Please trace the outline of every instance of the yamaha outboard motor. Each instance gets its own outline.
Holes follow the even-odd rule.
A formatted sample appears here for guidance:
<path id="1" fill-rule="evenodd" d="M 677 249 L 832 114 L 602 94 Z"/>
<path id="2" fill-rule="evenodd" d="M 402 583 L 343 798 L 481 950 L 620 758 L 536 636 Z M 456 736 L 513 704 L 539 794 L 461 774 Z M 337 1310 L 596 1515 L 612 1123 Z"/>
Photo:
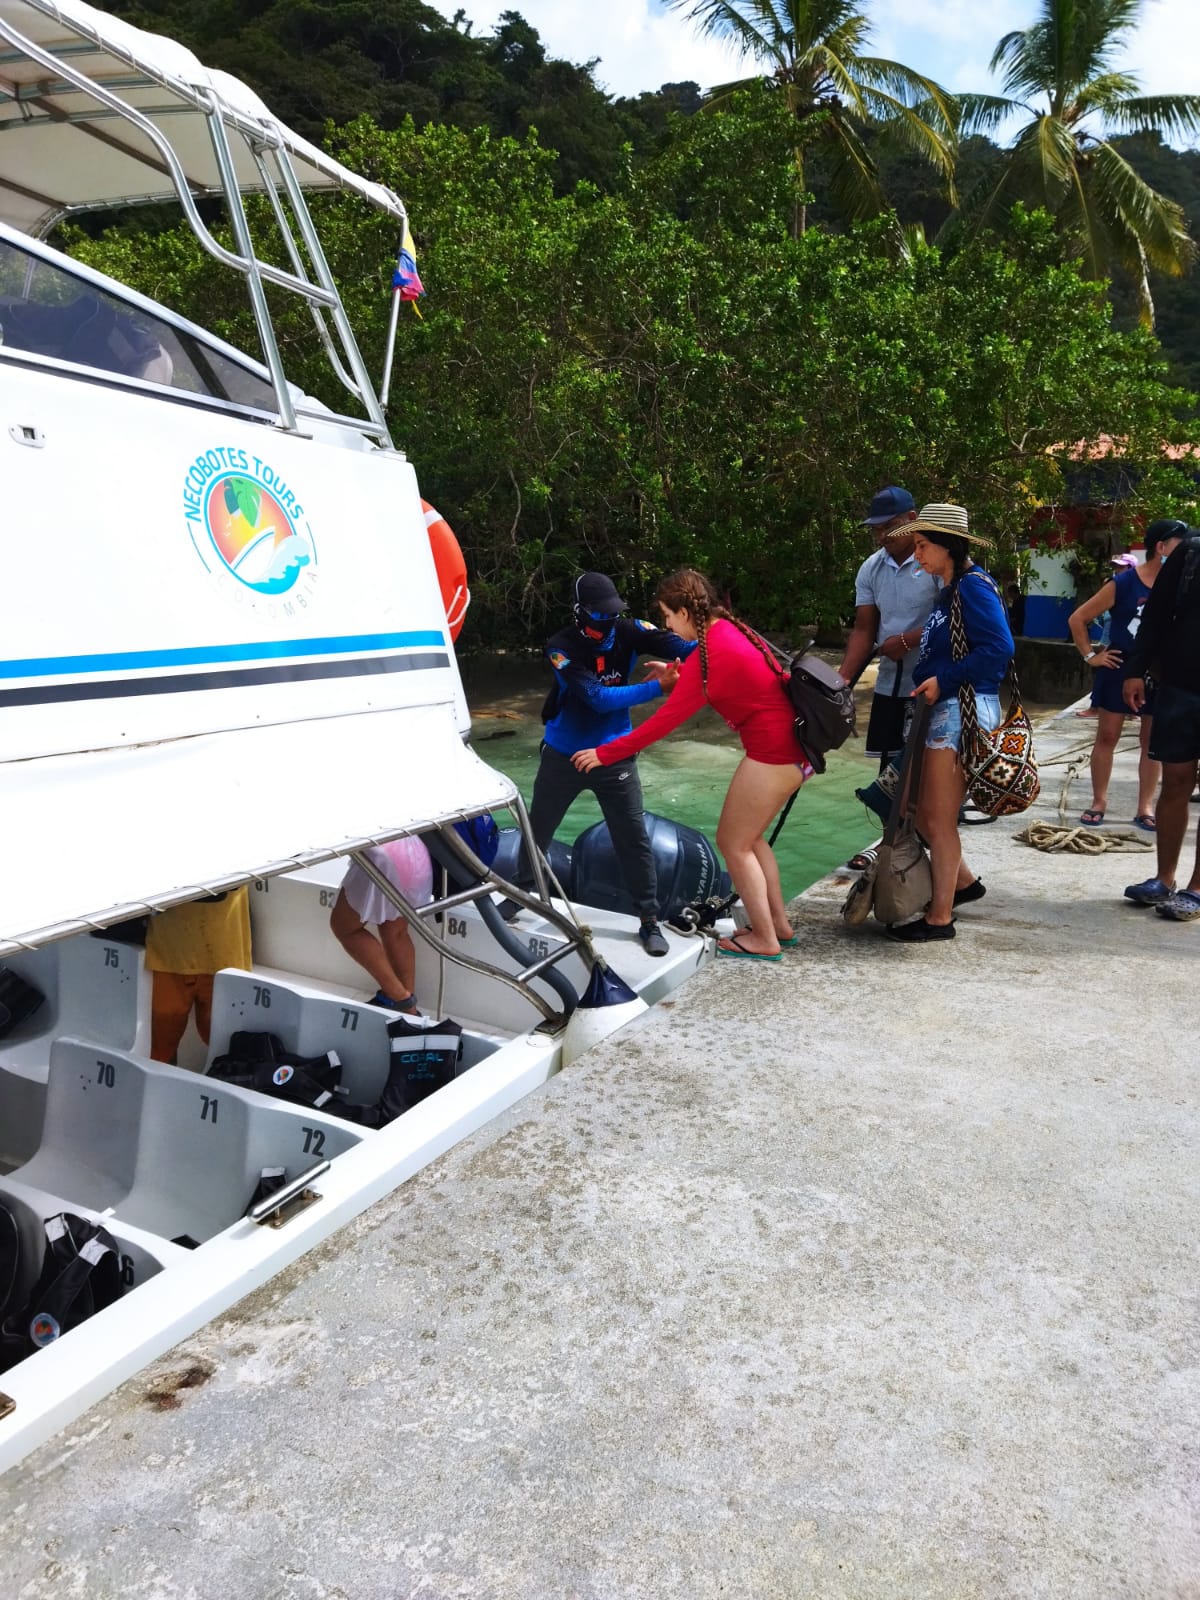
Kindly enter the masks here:
<path id="1" fill-rule="evenodd" d="M 504 828 L 499 831 L 499 847 L 492 864 L 497 875 L 511 882 L 516 882 L 520 844 L 520 831 L 516 828 Z M 551 841 L 548 857 L 550 868 L 568 896 L 574 898 L 571 887 L 572 867 L 572 850 L 556 839 Z"/>
<path id="2" fill-rule="evenodd" d="M 715 849 L 702 832 L 647 811 L 645 821 L 655 863 L 661 917 L 680 926 L 697 924 L 682 916 L 685 910 L 723 899 L 732 892 L 728 874 L 723 871 Z M 634 916 L 637 912 L 624 886 L 606 822 L 601 822 L 586 830 L 576 841 L 572 853 L 571 898 L 580 903 Z"/>

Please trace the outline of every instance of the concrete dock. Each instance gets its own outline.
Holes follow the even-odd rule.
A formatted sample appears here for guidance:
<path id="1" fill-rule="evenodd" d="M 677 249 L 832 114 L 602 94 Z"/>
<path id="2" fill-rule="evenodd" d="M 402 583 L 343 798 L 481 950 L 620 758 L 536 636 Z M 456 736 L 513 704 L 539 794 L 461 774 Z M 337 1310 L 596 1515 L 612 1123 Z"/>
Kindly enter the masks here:
<path id="1" fill-rule="evenodd" d="M 955 943 L 912 949 L 840 923 L 841 885 L 826 879 L 794 906 L 802 944 L 779 964 L 714 962 L 680 993 L 414 1179 L 302 1262 L 123 1388 L 0 1481 L 0 1592 L 9 1600 L 402 1600 L 729 1600 L 1187 1600 L 1200 1595 L 1200 1336 L 1196 982 L 1200 925 L 1174 925 L 1122 902 L 1121 886 L 1152 874 L 1153 853 L 1049 856 L 1012 842 L 1022 820 L 963 832 L 988 896 L 961 912 Z M 1132 757 L 1120 756 L 1109 818 L 1133 817 Z M 1041 739 L 1041 753 L 1089 739 L 1092 723 L 1061 719 Z M 1037 816 L 1054 816 L 1062 769 L 1048 768 Z"/>

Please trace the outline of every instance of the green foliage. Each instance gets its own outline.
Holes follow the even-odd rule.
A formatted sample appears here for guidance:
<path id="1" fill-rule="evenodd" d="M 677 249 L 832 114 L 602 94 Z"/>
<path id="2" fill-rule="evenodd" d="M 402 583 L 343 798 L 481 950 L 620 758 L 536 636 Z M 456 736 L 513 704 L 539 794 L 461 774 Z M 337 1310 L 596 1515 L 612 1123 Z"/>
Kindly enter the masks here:
<path id="1" fill-rule="evenodd" d="M 673 9 L 684 11 L 702 31 L 727 40 L 760 63 L 765 76 L 714 89 L 709 104 L 724 108 L 731 94 L 753 82 L 765 83 L 776 93 L 792 117 L 794 161 L 799 188 L 804 189 L 809 152 L 821 151 L 825 186 L 839 219 L 861 219 L 878 215 L 887 208 L 874 151 L 875 134 L 939 173 L 948 188 L 954 171 L 957 111 L 955 101 L 936 83 L 906 65 L 867 54 L 871 23 L 852 0 L 666 0 Z M 806 204 L 802 195 L 794 208 L 794 232 L 803 233 L 807 224 Z"/>
<path id="2" fill-rule="evenodd" d="M 685 560 L 706 569 L 762 627 L 843 620 L 852 607 L 852 571 L 867 547 L 857 524 L 869 495 L 884 482 L 904 482 L 919 500 L 960 499 L 1004 549 L 1026 534 L 1033 507 L 1066 499 L 1072 444 L 1106 434 L 1119 439 L 1137 477 L 1128 511 L 1157 513 L 1193 488 L 1161 463 L 1161 442 L 1190 436 L 1176 419 L 1186 399 L 1165 385 L 1161 351 L 1147 333 L 1114 331 L 1105 292 L 1067 260 L 1051 218 L 1017 211 L 1007 245 L 976 244 L 950 258 L 926 246 L 896 260 L 888 218 L 837 235 L 818 230 L 792 237 L 795 178 L 777 109 L 753 94 L 722 117 L 680 117 L 659 154 L 631 172 L 622 193 L 556 192 L 554 158 L 537 143 L 435 124 L 383 130 L 362 117 L 334 137 L 335 152 L 352 167 L 403 192 L 411 207 L 427 295 L 420 318 L 403 314 L 389 419 L 396 439 L 417 464 L 423 491 L 456 528 L 469 560 L 475 600 L 465 645 L 536 641 L 563 612 L 570 576 L 582 566 L 612 571 L 636 601 L 663 570 Z M 229 277 L 180 230 L 72 241 L 88 260 L 253 351 L 250 314 L 230 304 Z M 352 199 L 328 196 L 314 202 L 319 224 L 370 369 L 382 366 L 395 228 Z M 279 319 L 289 371 L 308 389 L 339 409 L 346 401 L 328 377 L 306 313 L 279 302 Z M 269 237 L 264 205 L 251 203 L 252 225 Z"/>
<path id="3" fill-rule="evenodd" d="M 697 109 L 700 96 L 695 84 L 673 84 L 629 100 L 611 100 L 595 83 L 592 64 L 578 65 L 549 57 L 536 31 L 515 11 L 502 12 L 492 34 L 474 35 L 460 13 L 452 20 L 421 0 L 106 0 L 106 8 L 142 27 L 167 34 L 194 49 L 206 65 L 231 72 L 259 92 L 278 118 L 304 135 L 319 142 L 328 123 L 345 124 L 364 114 L 386 129 L 397 128 L 410 116 L 419 127 L 435 121 L 521 137 L 533 128 L 556 154 L 552 172 L 561 193 L 583 180 L 611 188 L 624 171 L 626 144 L 637 150 L 655 148 L 670 112 Z"/>
<path id="4" fill-rule="evenodd" d="M 1149 281 L 1155 309 L 1155 331 L 1170 359 L 1172 380 L 1200 394 L 1200 273 L 1194 269 L 1178 277 L 1151 272 Z M 1200 150 L 1177 151 L 1165 144 L 1159 133 L 1143 133 L 1112 141 L 1114 146 L 1149 185 L 1181 207 L 1189 236 L 1200 239 Z M 1138 315 L 1138 285 L 1119 271 L 1113 276 L 1112 297 L 1118 326 L 1132 326 Z"/>
<path id="5" fill-rule="evenodd" d="M 987 175 L 965 198 L 961 222 L 976 233 L 985 226 L 1001 226 L 1015 199 L 1046 207 L 1057 219 L 1063 236 L 1090 277 L 1102 279 L 1118 268 L 1132 284 L 1139 315 L 1146 327 L 1154 324 L 1149 271 L 1178 277 L 1197 255 L 1181 207 L 1146 183 L 1111 139 L 1112 134 L 1162 131 L 1175 136 L 1200 132 L 1200 94 L 1140 96 L 1136 79 L 1115 68 L 1126 36 L 1136 25 L 1144 0 L 1040 0 L 1037 18 L 1028 29 L 1007 33 L 997 45 L 990 66 L 1003 71 L 1004 96 L 972 94 L 962 98 L 964 128 L 988 132 L 1013 113 L 1025 118 L 996 173 Z M 961 233 L 960 219 L 953 219 L 951 229 Z"/>
<path id="6" fill-rule="evenodd" d="M 552 151 L 550 173 L 558 195 L 583 181 L 606 193 L 624 193 L 631 172 L 658 185 L 664 204 L 685 221 L 704 207 L 756 227 L 757 206 L 731 166 L 745 136 L 738 125 L 703 148 L 687 144 L 675 166 L 672 192 L 664 175 L 641 171 L 674 149 L 703 100 L 695 83 L 670 84 L 629 99 L 611 100 L 597 87 L 591 65 L 555 61 L 518 11 L 504 12 L 488 34 L 415 0 L 106 0 L 106 9 L 188 43 L 207 63 L 230 70 L 257 88 L 281 119 L 320 142 L 328 123 L 344 124 L 363 113 L 384 130 L 441 123 L 524 139 L 536 128 L 539 148 Z M 688 0 L 687 9 L 719 27 L 726 13 L 742 12 L 758 42 L 780 126 L 787 122 L 790 172 L 784 173 L 771 141 L 771 172 L 790 197 L 792 224 L 838 229 L 860 210 L 845 191 L 855 172 L 835 123 L 846 119 L 869 181 L 868 211 L 887 201 L 903 225 L 919 225 L 932 240 L 952 215 L 947 175 L 922 144 L 922 74 L 901 67 L 898 80 L 874 57 L 859 71 L 868 22 L 850 0 L 753 0 L 752 4 Z M 1050 9 L 1103 24 L 1083 32 L 1060 77 L 1099 84 L 1099 93 L 1062 101 L 1086 155 L 1090 129 L 1103 128 L 1110 109 L 1108 144 L 1150 190 L 1181 208 L 1190 237 L 1200 226 L 1200 153 L 1172 151 L 1152 129 L 1168 125 L 1177 97 L 1124 100 L 1126 80 L 1108 69 L 1121 15 L 1136 13 L 1138 0 L 1072 0 Z M 1144 307 L 1147 282 L 1174 380 L 1200 390 L 1200 275 L 1169 276 L 1151 269 L 1144 282 L 1140 261 L 1132 273 L 1114 262 L 1112 295 L 1119 326 L 1130 326 Z M 984 136 L 959 137 L 954 177 L 958 192 L 981 201 L 994 192 L 1011 156 Z M 121 221 L 131 234 L 170 226 L 170 208 L 156 207 Z M 995 97 L 968 97 L 969 125 L 986 126 Z M 761 98 L 727 102 L 739 119 L 770 116 Z M 993 222 L 1002 230 L 1015 191 L 1006 188 Z M 1046 68 L 1044 41 L 1034 28 L 1030 57 Z M 935 131 L 946 122 L 933 101 L 928 114 Z M 1058 205 L 1040 189 L 1030 203 Z M 1014 42 L 1004 57 L 1009 65 L 1020 55 Z M 1067 231 L 1071 219 L 1057 207 L 1058 223 Z M 704 122 L 722 121 L 710 103 Z"/>

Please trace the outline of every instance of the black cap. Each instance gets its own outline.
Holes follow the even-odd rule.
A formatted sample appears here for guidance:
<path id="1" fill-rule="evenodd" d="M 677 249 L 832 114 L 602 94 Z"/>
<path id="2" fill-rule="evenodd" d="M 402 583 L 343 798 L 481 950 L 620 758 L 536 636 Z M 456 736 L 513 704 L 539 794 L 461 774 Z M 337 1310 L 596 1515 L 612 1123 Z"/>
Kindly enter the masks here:
<path id="1" fill-rule="evenodd" d="M 1152 558 L 1159 545 L 1167 540 L 1186 537 L 1190 530 L 1186 523 L 1178 519 L 1163 518 L 1151 522 L 1145 531 L 1144 546 L 1147 557 Z"/>
<path id="2" fill-rule="evenodd" d="M 576 603 L 587 611 L 614 616 L 626 610 L 626 603 L 609 577 L 600 573 L 588 572 L 583 574 L 576 580 L 575 591 Z"/>

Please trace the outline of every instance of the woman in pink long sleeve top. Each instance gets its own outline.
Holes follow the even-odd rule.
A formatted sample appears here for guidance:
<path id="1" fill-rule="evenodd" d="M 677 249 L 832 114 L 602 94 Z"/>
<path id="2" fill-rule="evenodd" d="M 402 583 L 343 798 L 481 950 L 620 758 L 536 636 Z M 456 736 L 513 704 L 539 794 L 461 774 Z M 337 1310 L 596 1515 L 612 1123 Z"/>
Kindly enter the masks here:
<path id="1" fill-rule="evenodd" d="M 682 569 L 661 581 L 655 598 L 667 628 L 682 638 L 699 640 L 699 648 L 687 659 L 665 704 L 629 734 L 572 757 L 582 771 L 628 758 L 672 732 L 708 702 L 740 736 L 746 754 L 731 779 L 715 838 L 751 924 L 718 945 L 719 954 L 763 960 L 781 960 L 781 946 L 797 942 L 786 913 L 777 861 L 764 835 L 768 824 L 812 770 L 795 735 L 795 714 L 782 685 L 780 672 L 764 649 L 720 604 L 709 579 L 691 569 Z"/>

